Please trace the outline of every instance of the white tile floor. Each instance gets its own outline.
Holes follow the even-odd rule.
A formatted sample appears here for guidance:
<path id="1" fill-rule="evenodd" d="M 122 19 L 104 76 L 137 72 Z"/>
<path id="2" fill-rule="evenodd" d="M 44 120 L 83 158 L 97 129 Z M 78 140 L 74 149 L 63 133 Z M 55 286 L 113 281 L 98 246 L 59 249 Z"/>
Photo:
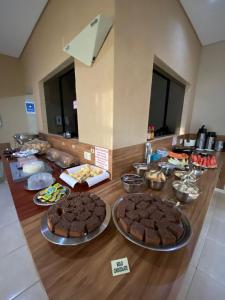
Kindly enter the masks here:
<path id="1" fill-rule="evenodd" d="M 7 300 L 11 299 L 24 300 L 47 300 L 48 298 L 45 290 L 41 282 L 28 247 L 19 221 L 17 215 L 10 191 L 7 182 L 3 183 L 0 183 L 0 228 L 1 232 L 0 239 L 0 300 Z"/>
<path id="2" fill-rule="evenodd" d="M 176 300 L 225 300 L 225 193 L 215 192 L 208 210 L 202 230 L 193 255 L 191 261 L 184 278 L 180 292 Z M 33 261 L 17 216 L 11 194 L 7 183 L 0 183 L 0 227 L 1 231 L 0 240 L 0 300 L 16 299 L 17 300 L 44 300 L 48 299 L 46 292 L 41 282 Z"/>
<path id="3" fill-rule="evenodd" d="M 201 233 L 194 252 L 188 269 L 185 275 L 180 292 L 176 300 L 225 300 L 225 193 L 215 191 L 208 211 L 205 220 Z"/>

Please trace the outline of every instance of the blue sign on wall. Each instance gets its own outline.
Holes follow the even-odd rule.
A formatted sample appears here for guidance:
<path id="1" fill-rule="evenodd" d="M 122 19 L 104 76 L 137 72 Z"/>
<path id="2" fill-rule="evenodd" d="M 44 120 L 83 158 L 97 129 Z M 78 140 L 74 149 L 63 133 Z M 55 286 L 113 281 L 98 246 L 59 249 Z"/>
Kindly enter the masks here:
<path id="1" fill-rule="evenodd" d="M 26 113 L 35 114 L 36 113 L 35 108 L 35 103 L 32 101 L 25 101 L 25 109 Z"/>

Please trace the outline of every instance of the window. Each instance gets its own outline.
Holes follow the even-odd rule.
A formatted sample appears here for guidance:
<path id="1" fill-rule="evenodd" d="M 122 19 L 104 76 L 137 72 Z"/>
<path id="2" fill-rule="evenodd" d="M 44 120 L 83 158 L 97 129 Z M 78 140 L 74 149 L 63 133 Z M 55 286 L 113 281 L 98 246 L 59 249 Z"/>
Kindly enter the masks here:
<path id="1" fill-rule="evenodd" d="M 72 137 L 78 137 L 77 109 L 74 109 L 73 105 L 76 98 L 75 80 L 74 63 L 44 83 L 44 88 L 46 109 L 48 128 L 48 133 L 58 134 L 62 134 L 66 132 L 70 132 Z"/>
<path id="2" fill-rule="evenodd" d="M 171 134 L 178 133 L 180 127 L 183 105 L 185 89 L 185 85 L 184 85 L 172 77 L 156 66 L 154 65 L 152 81 L 151 94 L 150 106 L 149 115 L 149 125 L 153 125 L 155 128 L 155 136 L 162 136 Z"/>

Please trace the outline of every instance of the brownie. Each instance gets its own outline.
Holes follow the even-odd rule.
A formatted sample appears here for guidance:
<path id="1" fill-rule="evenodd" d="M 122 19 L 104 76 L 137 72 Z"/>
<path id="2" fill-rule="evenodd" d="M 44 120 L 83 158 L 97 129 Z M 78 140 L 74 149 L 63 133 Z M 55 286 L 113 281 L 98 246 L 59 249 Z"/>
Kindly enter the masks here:
<path id="1" fill-rule="evenodd" d="M 64 213 L 62 218 L 70 222 L 72 222 L 75 218 L 75 216 L 73 212 L 68 212 Z"/>
<path id="2" fill-rule="evenodd" d="M 103 207 L 96 207 L 94 211 L 94 214 L 98 217 L 99 217 L 102 222 L 105 218 L 106 212 L 105 213 L 105 208 Z"/>
<path id="3" fill-rule="evenodd" d="M 97 229 L 101 224 L 101 223 L 100 219 L 96 216 L 95 215 L 93 216 L 87 220 L 86 219 L 86 224 L 87 232 L 89 233 Z"/>
<path id="4" fill-rule="evenodd" d="M 95 203 L 93 202 L 91 202 L 86 205 L 86 206 L 88 210 L 92 212 L 93 210 L 94 212 L 95 207 Z"/>
<path id="5" fill-rule="evenodd" d="M 153 229 L 155 228 L 154 223 L 155 225 L 155 221 L 151 219 L 141 219 L 140 223 L 144 225 L 145 227 Z"/>
<path id="6" fill-rule="evenodd" d="M 60 221 L 60 217 L 58 215 L 54 215 L 50 214 L 51 215 L 48 215 L 47 221 L 49 229 L 50 229 L 50 231 L 54 232 L 55 225 Z"/>
<path id="7" fill-rule="evenodd" d="M 69 234 L 71 238 L 72 237 L 82 237 L 84 235 L 85 231 L 85 222 L 79 221 L 74 221 L 71 225 Z"/>
<path id="8" fill-rule="evenodd" d="M 117 218 L 124 218 L 125 216 L 126 211 L 126 207 L 125 207 L 124 203 L 120 203 L 117 208 L 116 213 Z"/>
<path id="9" fill-rule="evenodd" d="M 164 246 L 171 245 L 176 243 L 176 238 L 171 232 L 166 229 L 159 229 L 158 231 L 161 241 L 162 245 Z"/>
<path id="10" fill-rule="evenodd" d="M 96 202 L 96 206 L 101 206 L 105 207 L 105 204 L 103 200 L 99 199 L 97 200 L 96 200 L 95 204 Z"/>
<path id="11" fill-rule="evenodd" d="M 155 246 L 159 246 L 160 244 L 160 238 L 156 230 L 149 228 L 145 228 L 145 243 L 151 245 Z"/>
<path id="12" fill-rule="evenodd" d="M 142 241 L 144 240 L 144 236 L 145 228 L 143 224 L 136 222 L 134 222 L 130 227 L 130 234 L 137 240 Z"/>
<path id="13" fill-rule="evenodd" d="M 143 209 L 141 210 L 147 209 L 148 206 L 149 208 L 149 203 L 145 201 L 141 201 L 140 203 L 136 204 L 136 208 L 139 209 Z"/>
<path id="14" fill-rule="evenodd" d="M 62 219 L 55 225 L 54 231 L 55 229 L 55 234 L 66 237 L 70 236 L 69 235 L 70 222 L 66 221 L 68 220 Z"/>
<path id="15" fill-rule="evenodd" d="M 153 220 L 158 220 L 162 219 L 162 218 L 164 215 L 164 213 L 160 212 L 162 211 L 157 210 L 155 211 L 151 214 L 150 213 L 150 218 L 155 219 Z"/>
<path id="16" fill-rule="evenodd" d="M 135 208 L 135 203 L 129 200 L 127 200 L 123 202 L 125 206 L 127 212 L 128 211 L 133 211 Z"/>
<path id="17" fill-rule="evenodd" d="M 139 221 L 140 218 L 138 212 L 134 210 L 126 212 L 126 217 L 127 217 L 133 221 Z"/>
<path id="18" fill-rule="evenodd" d="M 149 217 L 149 212 L 146 210 L 140 209 L 135 210 L 137 211 L 141 219 L 143 219 L 141 218 L 145 219 Z"/>
<path id="19" fill-rule="evenodd" d="M 128 233 L 130 232 L 130 227 L 132 223 L 132 219 L 131 221 L 130 219 L 125 217 L 126 218 L 121 218 L 120 217 L 119 222 L 124 231 Z"/>
<path id="20" fill-rule="evenodd" d="M 89 211 L 85 211 L 81 213 L 75 218 L 79 221 L 86 221 L 90 216 L 91 218 L 91 213 Z"/>
<path id="21" fill-rule="evenodd" d="M 168 230 L 175 236 L 177 241 L 180 239 L 184 232 L 184 229 L 182 225 L 180 224 L 174 224 L 170 223 L 168 226 Z"/>

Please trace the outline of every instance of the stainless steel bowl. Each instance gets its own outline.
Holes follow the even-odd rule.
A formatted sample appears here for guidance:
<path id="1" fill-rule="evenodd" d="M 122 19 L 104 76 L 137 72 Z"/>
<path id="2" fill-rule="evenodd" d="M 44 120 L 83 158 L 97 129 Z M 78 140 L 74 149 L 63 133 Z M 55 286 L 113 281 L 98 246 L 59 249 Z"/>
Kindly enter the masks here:
<path id="1" fill-rule="evenodd" d="M 145 177 L 146 170 L 147 172 L 149 167 L 146 163 L 135 163 L 134 162 L 133 167 L 135 170 L 137 175 L 139 175 L 143 177 Z"/>
<path id="2" fill-rule="evenodd" d="M 181 191 L 178 189 L 173 185 L 176 181 L 175 180 L 172 185 L 177 199 L 182 203 L 189 203 L 195 200 L 199 197 L 200 193 L 200 191 L 198 187 L 196 185 L 195 187 L 198 191 L 198 193 L 190 193 Z"/>
<path id="3" fill-rule="evenodd" d="M 147 179 L 149 183 L 149 187 L 154 190 L 162 190 L 166 182 L 167 181 L 156 181 L 149 179 Z"/>
<path id="4" fill-rule="evenodd" d="M 135 193 L 143 191 L 146 187 L 146 183 L 144 178 L 139 175 L 135 174 L 126 174 L 122 176 L 121 175 L 121 179 L 123 186 L 124 190 L 128 193 Z"/>

